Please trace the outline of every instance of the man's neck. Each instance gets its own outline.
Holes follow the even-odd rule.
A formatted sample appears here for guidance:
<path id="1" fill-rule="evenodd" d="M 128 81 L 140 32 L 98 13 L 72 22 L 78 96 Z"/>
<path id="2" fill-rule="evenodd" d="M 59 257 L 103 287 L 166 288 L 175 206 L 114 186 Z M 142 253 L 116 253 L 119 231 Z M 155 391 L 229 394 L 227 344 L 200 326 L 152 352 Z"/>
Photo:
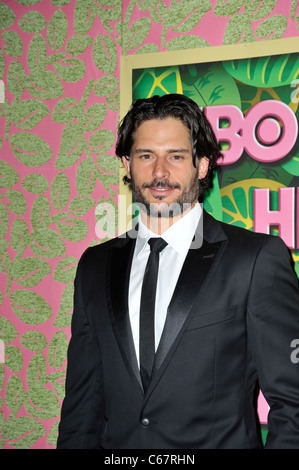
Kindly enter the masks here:
<path id="1" fill-rule="evenodd" d="M 161 235 L 170 227 L 187 214 L 194 207 L 195 203 L 180 214 L 174 217 L 158 217 L 151 215 L 146 214 L 141 208 L 140 212 L 140 216 L 143 223 L 149 230 L 156 234 Z"/>

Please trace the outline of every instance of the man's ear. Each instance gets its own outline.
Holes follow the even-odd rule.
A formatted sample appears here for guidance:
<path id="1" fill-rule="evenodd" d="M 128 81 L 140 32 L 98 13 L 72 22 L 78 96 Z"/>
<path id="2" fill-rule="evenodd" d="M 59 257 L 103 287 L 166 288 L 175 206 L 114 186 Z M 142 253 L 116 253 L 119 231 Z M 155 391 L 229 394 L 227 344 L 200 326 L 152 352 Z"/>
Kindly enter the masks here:
<path id="1" fill-rule="evenodd" d="M 209 162 L 208 158 L 204 156 L 205 157 L 201 157 L 199 161 L 198 175 L 198 179 L 204 179 L 208 172 L 209 166 Z"/>
<path id="2" fill-rule="evenodd" d="M 122 158 L 122 162 L 125 168 L 127 177 L 130 179 L 131 179 L 130 165 L 130 161 L 128 156 L 123 156 Z"/>

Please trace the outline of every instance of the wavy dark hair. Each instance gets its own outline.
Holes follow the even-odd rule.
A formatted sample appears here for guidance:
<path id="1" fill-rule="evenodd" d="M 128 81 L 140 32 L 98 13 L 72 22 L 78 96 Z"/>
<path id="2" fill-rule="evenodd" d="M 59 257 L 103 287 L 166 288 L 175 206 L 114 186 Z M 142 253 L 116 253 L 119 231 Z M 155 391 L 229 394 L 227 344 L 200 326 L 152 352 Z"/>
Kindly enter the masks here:
<path id="1" fill-rule="evenodd" d="M 184 95 L 178 94 L 168 94 L 161 96 L 156 96 L 146 99 L 139 99 L 134 102 L 126 115 L 120 124 L 118 131 L 118 137 L 116 145 L 116 155 L 120 158 L 124 157 L 129 159 L 134 141 L 136 131 L 142 122 L 155 119 L 162 120 L 171 117 L 179 120 L 189 129 L 190 133 L 193 162 L 195 169 L 200 158 L 204 156 L 209 160 L 209 168 L 206 177 L 200 180 L 200 196 L 202 197 L 205 191 L 211 188 L 214 169 L 217 167 L 217 160 L 221 155 L 220 147 L 212 129 L 204 114 L 195 102 Z M 126 175 L 123 182 L 130 183 L 130 179 Z"/>

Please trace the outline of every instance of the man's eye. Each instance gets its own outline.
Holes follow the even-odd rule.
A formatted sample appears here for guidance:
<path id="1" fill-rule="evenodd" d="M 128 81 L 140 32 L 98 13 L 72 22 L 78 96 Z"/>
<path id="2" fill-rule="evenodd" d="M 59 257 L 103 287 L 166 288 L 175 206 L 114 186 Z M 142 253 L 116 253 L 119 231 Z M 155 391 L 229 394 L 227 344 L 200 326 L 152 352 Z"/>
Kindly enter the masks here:
<path id="1" fill-rule="evenodd" d="M 151 158 L 151 155 L 147 154 L 143 155 L 141 155 L 141 159 L 147 160 Z"/>
<path id="2" fill-rule="evenodd" d="M 173 155 L 172 158 L 174 160 L 180 160 L 184 158 L 180 155 Z"/>

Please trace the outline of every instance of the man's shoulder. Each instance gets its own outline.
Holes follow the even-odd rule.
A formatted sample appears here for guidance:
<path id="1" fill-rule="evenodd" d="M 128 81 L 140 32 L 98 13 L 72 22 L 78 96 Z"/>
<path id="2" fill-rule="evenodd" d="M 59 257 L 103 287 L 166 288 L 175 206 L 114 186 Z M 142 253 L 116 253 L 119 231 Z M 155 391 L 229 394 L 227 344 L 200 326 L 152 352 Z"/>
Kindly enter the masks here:
<path id="1" fill-rule="evenodd" d="M 120 248 L 126 245 L 129 241 L 134 239 L 131 233 L 128 232 L 121 235 L 111 239 L 102 240 L 99 244 L 88 247 L 82 254 L 81 259 L 87 260 L 101 257 L 105 257 L 112 249 L 116 248 Z"/>
<path id="2" fill-rule="evenodd" d="M 262 245 L 270 243 L 285 245 L 283 241 L 279 236 L 257 232 L 255 232 L 251 229 L 230 224 L 218 220 L 214 218 L 212 218 L 214 223 L 220 227 L 228 241 L 232 243 L 250 244 L 257 245 Z M 209 217 L 212 217 L 210 214 Z"/>

